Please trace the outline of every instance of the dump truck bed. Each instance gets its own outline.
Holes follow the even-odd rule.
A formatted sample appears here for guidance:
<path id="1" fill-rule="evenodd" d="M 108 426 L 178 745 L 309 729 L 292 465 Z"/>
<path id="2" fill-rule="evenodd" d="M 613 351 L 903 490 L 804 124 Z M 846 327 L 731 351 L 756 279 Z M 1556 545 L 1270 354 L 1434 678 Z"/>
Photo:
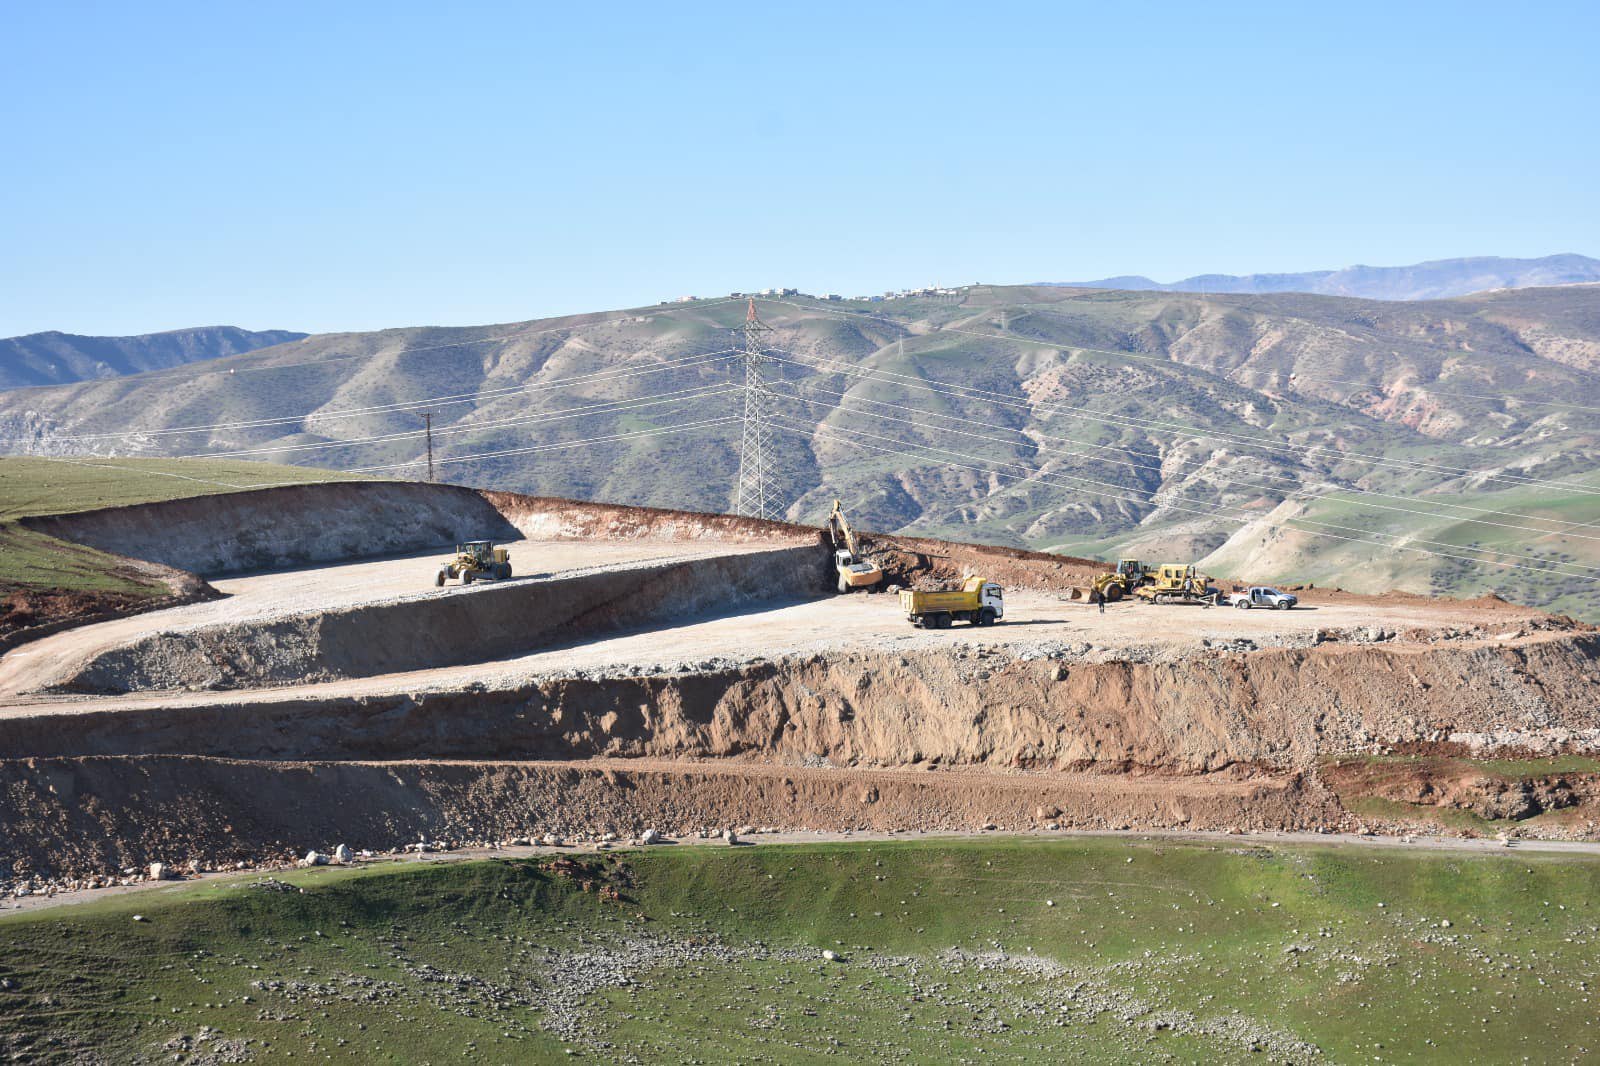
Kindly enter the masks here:
<path id="1" fill-rule="evenodd" d="M 905 590 L 900 593 L 902 608 L 909 614 L 916 615 L 944 611 L 976 610 L 979 605 L 979 594 L 975 591 L 962 591 L 930 592 L 911 590 Z"/>

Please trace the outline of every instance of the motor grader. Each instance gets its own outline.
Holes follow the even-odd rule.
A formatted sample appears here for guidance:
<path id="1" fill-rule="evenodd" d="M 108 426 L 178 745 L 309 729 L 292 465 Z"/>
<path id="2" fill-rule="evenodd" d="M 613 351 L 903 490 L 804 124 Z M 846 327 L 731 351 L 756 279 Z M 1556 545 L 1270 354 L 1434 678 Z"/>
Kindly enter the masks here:
<path id="1" fill-rule="evenodd" d="M 463 585 L 469 585 L 478 580 L 508 580 L 512 575 L 508 549 L 495 546 L 491 540 L 475 540 L 457 544 L 455 557 L 441 565 L 436 574 L 435 586 L 443 586 L 447 580 L 459 579 Z"/>

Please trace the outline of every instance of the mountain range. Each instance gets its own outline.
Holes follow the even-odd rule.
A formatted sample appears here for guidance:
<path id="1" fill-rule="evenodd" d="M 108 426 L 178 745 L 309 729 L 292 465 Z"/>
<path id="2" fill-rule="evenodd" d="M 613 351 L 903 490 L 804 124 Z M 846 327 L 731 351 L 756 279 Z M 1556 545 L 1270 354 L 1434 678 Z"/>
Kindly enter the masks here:
<path id="1" fill-rule="evenodd" d="M 83 336 L 51 331 L 0 340 L 0 388 L 60 384 L 164 369 L 187 363 L 238 354 L 302 338 L 307 334 L 283 330 L 251 331 L 229 326 L 211 326 L 124 337 Z"/>
<path id="2" fill-rule="evenodd" d="M 1396 301 L 1446 298 L 1491 290 L 1600 282 L 1600 260 L 1574 254 L 1562 254 L 1533 259 L 1482 257 L 1444 259 L 1397 267 L 1350 266 L 1342 269 L 1289 273 L 1244 275 L 1206 274 L 1164 284 L 1138 275 L 1112 277 L 1096 281 L 1055 283 L 1065 287 L 1203 293 L 1263 293 L 1294 292 Z"/>
<path id="3" fill-rule="evenodd" d="M 818 524 L 837 495 L 860 526 L 1095 555 L 1198 561 L 1218 574 L 1262 580 L 1470 595 L 1490 592 L 1600 621 L 1600 285 L 1503 290 L 1447 300 L 1393 302 L 1302 294 L 1202 294 L 991 285 L 884 302 L 757 297 L 757 311 L 769 326 L 775 478 L 784 517 Z M 743 372 L 735 354 L 747 301 L 730 298 L 509 324 L 316 335 L 236 355 L 118 377 L 0 392 L 0 451 L 61 457 L 214 454 L 422 477 L 423 410 L 430 411 L 441 479 L 548 495 L 727 511 L 739 462 Z"/>

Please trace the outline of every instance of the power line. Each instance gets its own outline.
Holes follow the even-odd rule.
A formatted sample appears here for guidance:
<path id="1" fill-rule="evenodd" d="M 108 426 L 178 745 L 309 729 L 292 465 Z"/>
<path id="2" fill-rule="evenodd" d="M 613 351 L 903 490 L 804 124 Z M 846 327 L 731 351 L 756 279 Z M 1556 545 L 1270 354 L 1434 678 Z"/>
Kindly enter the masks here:
<path id="1" fill-rule="evenodd" d="M 1305 445 L 1222 431 L 1208 431 L 1196 427 L 1127 415 L 1113 415 L 1055 401 L 1047 401 L 1037 404 L 1021 401 L 991 390 L 939 381 L 935 379 L 902 374 L 879 368 L 867 368 L 818 356 L 801 356 L 796 353 L 773 349 L 799 359 L 810 359 L 842 367 L 842 373 L 895 379 L 890 383 L 927 387 L 929 381 L 945 389 L 980 395 L 964 397 L 1029 411 L 1034 414 L 1066 411 L 1085 416 L 1088 420 L 1120 428 L 1178 430 L 1200 439 L 1208 439 L 1242 447 L 1324 454 L 1332 461 L 1371 465 L 1397 466 L 1415 473 L 1446 473 L 1522 485 L 1543 485 L 1591 495 L 1600 495 L 1600 489 L 1592 486 L 1521 475 L 1497 474 L 1486 471 L 1445 466 L 1337 450 L 1318 445 Z M 815 370 L 815 366 L 801 363 L 805 368 Z"/>
<path id="2" fill-rule="evenodd" d="M 641 398 L 601 401 L 565 410 L 528 415 L 520 415 L 480 422 L 458 423 L 433 432 L 438 436 L 465 433 L 477 433 L 514 426 L 545 423 L 592 414 L 607 414 L 671 401 L 670 398 L 695 394 L 710 395 L 739 390 L 739 386 L 729 383 L 716 383 L 663 393 L 654 394 L 656 398 Z M 301 444 L 276 444 L 247 449 L 196 452 L 173 456 L 169 458 L 233 458 L 255 455 L 274 455 L 292 452 L 304 452 L 416 439 L 424 435 L 424 430 L 409 430 L 389 434 Z"/>
<path id="3" fill-rule="evenodd" d="M 1169 500 L 1163 501 L 1157 498 L 1164 495 L 1175 496 L 1183 491 L 1182 487 L 1173 489 L 1164 489 L 1151 493 L 1148 501 L 1114 493 L 1101 492 L 1091 489 L 1077 489 L 1091 494 L 1119 500 L 1143 506 L 1165 507 L 1191 511 L 1196 509 L 1174 504 Z M 1050 474 L 1050 480 L 1057 483 L 1064 480 L 1118 490 L 1122 492 L 1130 491 L 1127 486 L 1064 473 Z M 1381 532 L 1308 518 L 1296 517 L 1292 521 L 1314 525 L 1328 529 L 1334 529 L 1379 536 L 1399 536 Z M 1418 543 L 1433 544 L 1448 547 L 1458 547 L 1468 550 L 1516 558 L 1512 553 L 1500 552 L 1493 549 L 1488 549 L 1454 545 L 1447 542 L 1434 541 L 1418 538 Z M 976 459 L 985 462 L 1000 462 L 1004 465 L 1016 466 L 1026 468 L 1024 464 L 990 459 L 986 457 L 969 455 L 965 453 L 950 451 L 949 454 Z M 1600 568 L 1574 563 L 1569 565 L 1600 574 Z M 897 438 L 868 433 L 868 436 L 891 442 L 899 442 Z M 1197 511 L 1208 516 L 1218 513 L 1215 511 Z M 937 450 L 936 446 L 918 444 L 917 446 Z M 1221 508 L 1217 510 L 1227 510 L 1239 514 L 1236 508 Z M 951 431 L 962 435 L 973 436 L 982 436 L 975 434 L 967 434 L 960 431 Z M 1007 443 L 997 438 L 985 437 L 983 439 Z M 817 401 L 801 400 L 808 403 L 820 403 Z M 1038 475 L 1041 480 L 1045 477 L 1042 472 Z M 830 407 L 835 405 L 821 404 Z M 1252 516 L 1249 521 L 1255 520 Z M 893 421 L 905 421 L 899 419 Z"/>
<path id="4" fill-rule="evenodd" d="M 988 334 L 952 326 L 937 326 L 936 331 L 958 333 L 1018 344 L 1026 342 L 1064 351 L 1080 351 L 1159 363 L 1168 367 L 1196 371 L 1225 380 L 1225 376 L 1199 366 L 1184 363 L 1172 358 L 1149 353 L 1099 348 L 1073 342 L 1059 342 L 1046 339 Z M 1428 392 L 1437 395 L 1566 408 L 1600 413 L 1600 407 L 1582 405 L 1558 401 L 1541 401 L 1506 395 L 1491 395 L 1436 389 L 1429 386 Z M 888 324 L 900 329 L 906 328 L 894 319 L 867 311 L 851 311 L 821 307 L 810 308 L 793 302 L 763 297 L 773 302 L 782 303 L 800 310 L 808 310 L 850 318 L 865 318 Z M 1371 383 L 1291 372 L 1289 377 L 1374 388 Z M 1458 351 L 1425 345 L 1429 351 L 1445 355 L 1460 355 Z M 1062 319 L 1060 312 L 1045 310 L 1036 312 Z"/>
<path id="5" fill-rule="evenodd" d="M 1023 431 L 938 412 L 924 412 L 907 406 L 852 396 L 832 390 L 819 390 L 857 402 L 863 402 L 920 415 L 999 429 L 1022 436 L 1032 444 L 1040 455 L 1064 456 L 1117 464 L 1164 474 L 1159 467 L 1086 455 L 1078 452 L 1056 450 L 1048 452 L 1039 446 Z M 1499 527 L 1542 536 L 1569 536 L 1579 539 L 1600 541 L 1600 537 L 1570 532 L 1571 524 L 1563 522 L 1565 529 L 1544 529 L 1511 523 L 1497 522 L 1372 503 L 1363 502 L 1359 505 L 1379 510 L 1443 519 L 1454 522 Z M 1294 492 L 1282 492 L 1283 498 L 1310 500 L 1328 499 L 1340 492 L 1370 493 L 1377 496 L 1411 502 L 1411 498 L 1364 489 L 1358 487 L 1338 488 L 1332 492 L 1315 493 L 1303 487 Z M 884 419 L 923 429 L 935 429 L 909 419 L 852 410 L 842 405 L 792 396 L 801 402 L 827 407 L 844 413 Z M 1454 507 L 1486 514 L 1528 518 L 1533 521 L 1564 521 L 1480 508 L 1461 504 L 1441 503 L 1446 507 Z M 1016 442 L 990 435 L 955 429 L 942 428 L 938 431 L 1015 446 Z M 1210 482 L 1237 486 L 1259 492 L 1274 491 L 1235 478 L 1213 475 Z M 1268 474 L 1258 474 L 1254 476 L 1292 481 L 1296 479 Z M 1038 437 L 1047 440 L 1062 440 L 1049 434 L 1039 433 Z M 814 387 L 807 384 L 798 386 L 809 389 Z M 1105 485 L 1110 483 L 1096 481 L 1095 484 Z"/>
<path id="6" fill-rule="evenodd" d="M 963 453 L 951 452 L 925 445 L 893 442 L 900 446 L 892 448 L 874 446 L 857 440 L 854 433 L 847 435 L 819 425 L 795 426 L 787 424 L 780 418 L 772 423 L 778 428 L 806 436 L 821 431 L 847 444 L 901 457 L 905 456 L 905 448 L 912 447 L 935 453 L 931 458 L 944 465 L 1019 481 L 1041 480 L 1054 483 L 1054 477 L 1035 472 L 1023 476 L 993 469 L 995 461 L 979 456 L 967 456 Z M 1415 552 L 1426 555 L 1467 562 L 1549 574 L 1577 580 L 1600 580 L 1556 569 L 1428 550 L 1407 544 L 1384 544 L 1369 539 L 1348 537 L 1293 525 L 1288 527 L 1309 535 Z M 1229 517 L 1216 510 L 1204 509 L 1168 504 L 1173 508 L 1213 517 Z M 972 458 L 992 465 L 983 467 L 953 462 L 947 458 L 951 455 Z M 1402 536 L 1374 531 L 1357 530 L 1370 535 L 1400 540 Z M 1254 516 L 1235 517 L 1231 520 L 1246 524 L 1260 520 Z M 1107 493 L 1091 493 L 1097 495 L 1140 503 L 1144 502 Z M 1289 517 L 1284 523 L 1302 523 L 1310 520 Z M 1501 554 L 1488 549 L 1464 548 L 1464 550 Z M 875 438 L 894 441 L 875 434 L 866 434 Z M 1001 466 L 1016 466 L 1021 464 L 1000 463 Z M 1429 540 L 1418 543 L 1437 543 Z"/>
<path id="7" fill-rule="evenodd" d="M 476 461 L 481 459 L 581 447 L 613 441 L 630 440 L 698 429 L 729 425 L 740 420 L 734 416 L 718 418 L 647 430 L 589 438 L 583 440 L 522 447 L 448 458 L 438 460 L 438 465 Z M 349 469 L 346 473 L 363 473 L 381 470 L 397 469 L 415 465 L 423 460 L 419 458 L 402 462 Z"/>
<path id="8" fill-rule="evenodd" d="M 52 436 L 50 442 L 96 440 L 162 436 L 233 429 L 250 429 L 370 415 L 408 412 L 417 408 L 451 406 L 491 397 L 497 398 L 522 393 L 533 394 L 573 387 L 582 384 L 600 384 L 712 362 L 725 357 L 738 349 L 730 348 L 708 353 L 697 353 L 662 362 L 653 366 L 629 369 L 617 368 L 564 378 L 549 382 L 532 383 L 373 405 L 338 409 L 260 419 L 152 430 L 133 430 L 107 433 Z M 37 438 L 0 438 L 0 443 L 33 443 Z"/>

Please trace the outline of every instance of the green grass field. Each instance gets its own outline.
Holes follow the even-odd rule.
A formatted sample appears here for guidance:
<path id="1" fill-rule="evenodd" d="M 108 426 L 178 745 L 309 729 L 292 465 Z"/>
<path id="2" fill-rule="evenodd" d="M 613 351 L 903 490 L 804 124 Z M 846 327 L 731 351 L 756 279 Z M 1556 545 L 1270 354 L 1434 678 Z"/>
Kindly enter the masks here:
<path id="1" fill-rule="evenodd" d="M 1600 861 L 1585 857 L 1380 851 L 1349 847 L 1228 846 L 1158 840 L 1075 839 L 900 842 L 734 848 L 682 847 L 574 858 L 565 872 L 536 860 L 313 870 L 284 875 L 274 891 L 253 877 L 132 895 L 0 919 L 0 1050 L 28 1061 L 140 1061 L 531 1062 L 577 1058 L 628 1062 L 991 1061 L 1180 1062 L 1578 1062 L 1600 1047 L 1592 995 L 1600 901 Z"/>
<path id="2" fill-rule="evenodd" d="M 125 569 L 112 556 L 31 531 L 18 524 L 18 519 L 290 484 L 353 479 L 334 471 L 238 461 L 169 459 L 114 459 L 66 460 L 0 457 L 0 591 L 13 587 L 70 592 L 105 593 L 129 596 L 157 596 L 165 588 Z"/>

